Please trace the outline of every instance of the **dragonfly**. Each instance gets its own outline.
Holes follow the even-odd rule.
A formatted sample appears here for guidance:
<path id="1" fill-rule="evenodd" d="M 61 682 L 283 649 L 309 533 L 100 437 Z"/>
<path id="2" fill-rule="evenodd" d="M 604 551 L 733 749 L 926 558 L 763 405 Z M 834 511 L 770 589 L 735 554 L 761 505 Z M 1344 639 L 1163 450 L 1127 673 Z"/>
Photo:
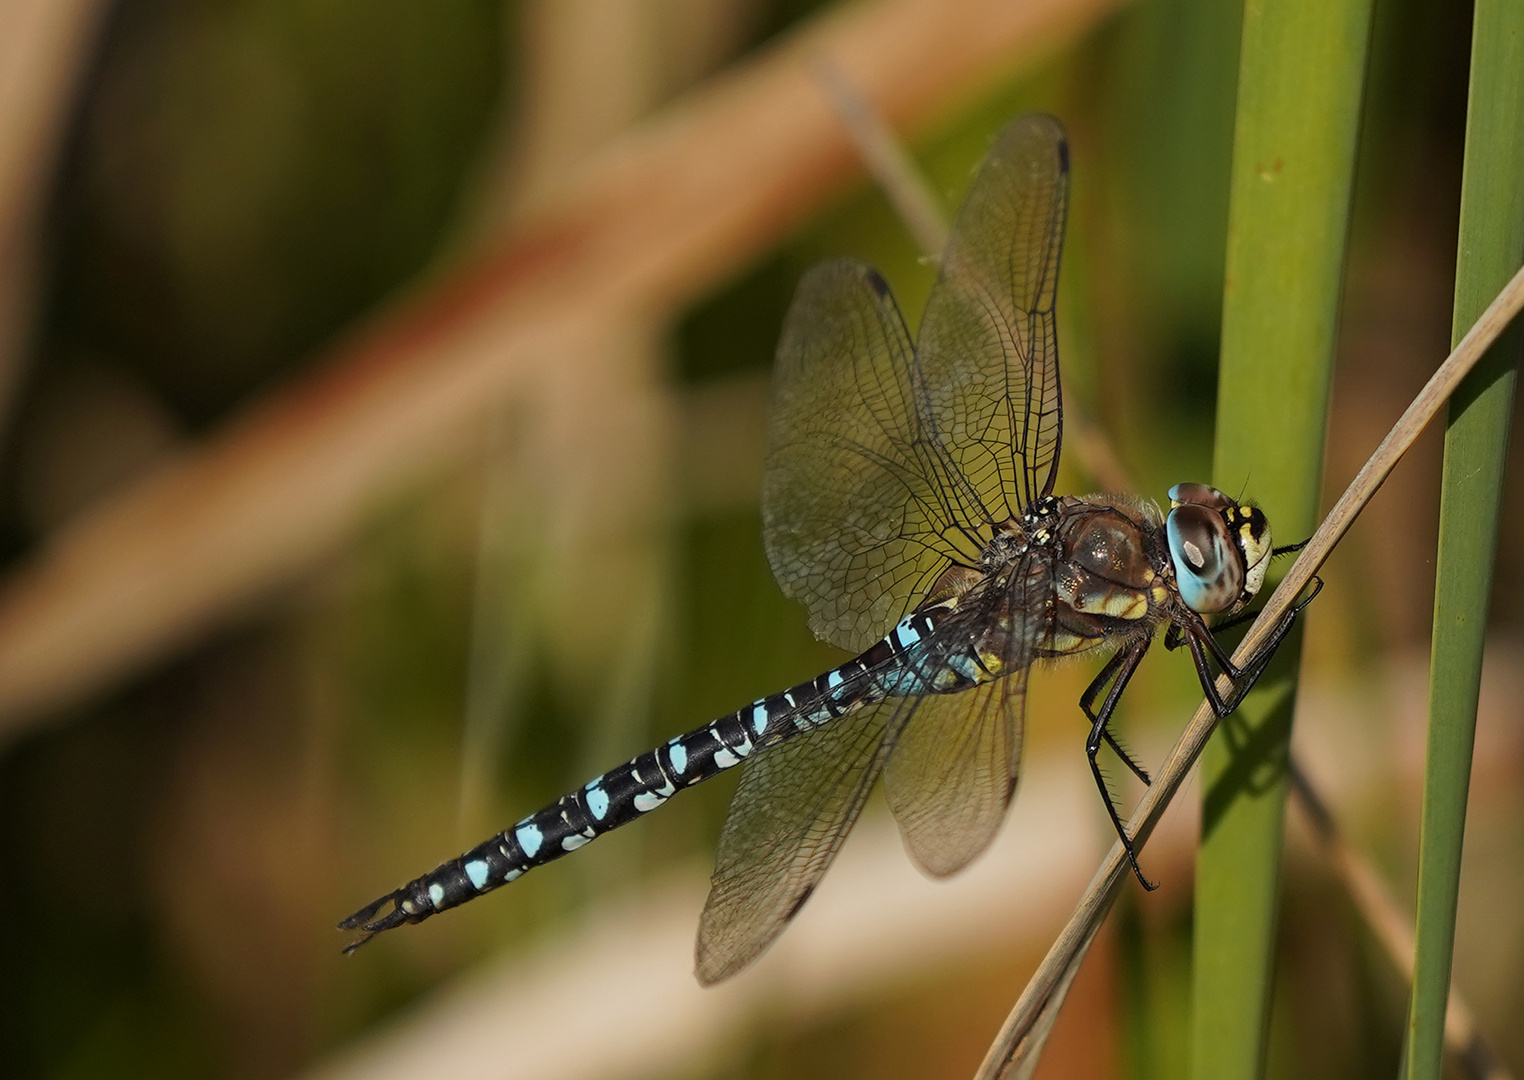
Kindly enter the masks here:
<path id="1" fill-rule="evenodd" d="M 1126 495 L 1054 496 L 1063 429 L 1054 307 L 1071 169 L 1064 128 L 1050 116 L 1029 115 L 1008 123 L 977 172 L 953 226 L 914 341 L 882 276 L 855 259 L 828 260 L 803 276 L 785 320 L 776 361 L 762 504 L 766 555 L 781 590 L 807 607 L 813 633 L 854 657 L 807 682 L 763 698 L 633 758 L 343 920 L 340 928 L 362 932 L 349 952 L 382 931 L 416 923 L 500 887 L 663 805 L 678 792 L 745 763 L 724 826 L 696 947 L 696 977 L 711 985 L 746 967 L 776 939 L 819 884 L 880 778 L 911 859 L 933 877 L 958 872 L 988 847 L 1006 815 L 1019 773 L 1027 676 L 1037 662 L 1113 649 L 1078 703 L 1090 726 L 1084 747 L 1097 788 L 1138 881 L 1151 890 L 1097 759 L 1104 744 L 1146 785 L 1150 778 L 1109 730 L 1122 693 L 1162 627 L 1167 649 L 1188 648 L 1207 699 L 1220 718 L 1235 710 L 1320 584 L 1279 622 L 1265 645 L 1240 667 L 1213 634 L 1236 621 L 1260 589 L 1272 558 L 1303 546 L 1274 547 L 1264 512 L 1204 484 L 1176 484 L 1167 514 L 1148 500 Z M 1220 694 L 1213 664 L 1230 685 Z"/>

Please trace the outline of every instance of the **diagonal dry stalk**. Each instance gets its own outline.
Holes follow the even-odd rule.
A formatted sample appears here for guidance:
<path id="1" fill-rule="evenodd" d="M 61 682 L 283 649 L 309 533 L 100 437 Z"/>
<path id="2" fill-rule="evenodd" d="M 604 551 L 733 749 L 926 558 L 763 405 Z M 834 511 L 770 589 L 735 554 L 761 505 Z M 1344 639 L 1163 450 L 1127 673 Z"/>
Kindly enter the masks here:
<path id="1" fill-rule="evenodd" d="M 945 242 L 947 226 L 942 210 L 903 145 L 842 72 L 825 58 L 816 64 L 816 74 L 870 172 L 924 252 L 933 259 Z M 1411 984 L 1414 964 L 1414 940 L 1411 916 L 1403 914 L 1393 894 L 1369 860 L 1347 843 L 1331 811 L 1293 757 L 1290 761 L 1292 793 L 1310 821 L 1316 838 L 1354 905 L 1406 983 Z M 1068 440 L 1087 472 L 1107 491 L 1133 492 L 1137 490 L 1106 435 L 1089 422 L 1066 397 L 1064 404 Z M 1471 1009 L 1452 986 L 1447 1016 L 1446 1043 L 1449 1051 L 1477 1080 L 1510 1080 L 1511 1075 L 1478 1029 Z M 1078 970 L 1077 962 L 1060 986 L 1066 993 L 1068 982 Z"/>
<path id="2" fill-rule="evenodd" d="M 1524 305 L 1524 271 L 1522 267 L 1502 290 L 1405 411 L 1328 514 L 1243 639 L 1233 658 L 1239 664 L 1260 649 L 1398 462 L 1442 408 L 1453 391 Z M 1117 842 L 1102 864 L 1065 928 L 1026 987 L 976 1074 L 977 1080 L 1029 1075 L 1068 988 L 1128 869 L 1122 848 Z M 1128 826 L 1136 846 L 1142 848 L 1216 727 L 1216 716 L 1204 701 L 1140 802 Z M 1228 691 L 1227 679 L 1221 678 L 1218 689 Z"/>

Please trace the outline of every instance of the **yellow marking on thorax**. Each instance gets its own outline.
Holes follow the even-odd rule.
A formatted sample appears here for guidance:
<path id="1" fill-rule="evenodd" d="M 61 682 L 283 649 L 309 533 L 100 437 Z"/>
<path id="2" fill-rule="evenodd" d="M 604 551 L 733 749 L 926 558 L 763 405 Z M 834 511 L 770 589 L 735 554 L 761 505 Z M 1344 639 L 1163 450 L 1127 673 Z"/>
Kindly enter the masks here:
<path id="1" fill-rule="evenodd" d="M 1076 612 L 1131 621 L 1143 618 L 1148 612 L 1148 594 L 1141 591 L 1118 586 L 1098 591 L 1093 595 L 1068 601 Z"/>
<path id="2" fill-rule="evenodd" d="M 1055 630 L 1048 649 L 1055 654 L 1066 654 L 1083 652 L 1095 647 L 1100 643 L 1100 639 L 1080 636 L 1064 630 Z"/>

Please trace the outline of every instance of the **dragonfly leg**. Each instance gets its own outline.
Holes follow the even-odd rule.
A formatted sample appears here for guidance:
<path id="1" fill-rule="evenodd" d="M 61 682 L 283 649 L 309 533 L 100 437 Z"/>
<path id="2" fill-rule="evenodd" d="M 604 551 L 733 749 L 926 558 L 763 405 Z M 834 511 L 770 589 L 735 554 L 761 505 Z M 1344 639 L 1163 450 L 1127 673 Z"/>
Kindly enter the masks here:
<path id="1" fill-rule="evenodd" d="M 1291 608 L 1274 629 L 1269 640 L 1239 668 L 1214 636 L 1213 630 L 1197 619 L 1197 625 L 1187 627 L 1184 632 L 1203 690 L 1217 717 L 1221 720 L 1235 710 L 1263 673 L 1280 644 L 1292 628 L 1297 617 L 1321 591 L 1324 582 L 1314 576 L 1310 593 Z M 1232 685 L 1226 698 L 1218 693 L 1208 658 L 1208 651 Z"/>
<path id="2" fill-rule="evenodd" d="M 1098 763 L 1098 753 L 1103 742 L 1117 748 L 1107 729 L 1111 717 L 1125 687 L 1148 649 L 1151 639 L 1145 637 L 1119 650 L 1081 697 L 1081 707 L 1092 720 L 1092 728 L 1086 743 L 1086 755 L 1095 781 L 1115 830 L 1122 843 L 1133 872 L 1145 890 L 1151 891 L 1158 887 L 1144 876 L 1139 865 L 1134 846 L 1119 815 Z M 1093 709 L 1095 699 L 1109 679 L 1110 686 L 1098 711 Z M 1124 753 L 1117 751 L 1136 772 L 1142 773 Z"/>
<path id="3" fill-rule="evenodd" d="M 1222 622 L 1214 622 L 1211 627 L 1211 631 L 1215 635 L 1225 630 L 1249 623 L 1256 619 L 1260 613 L 1260 609 L 1254 609 L 1239 614 Z M 1184 644 L 1184 635 L 1181 631 L 1176 645 Z M 1176 626 L 1172 625 L 1171 630 L 1179 631 Z"/>
<path id="4" fill-rule="evenodd" d="M 1259 616 L 1259 609 L 1243 612 L 1225 621 L 1214 623 L 1211 627 L 1211 631 L 1214 635 L 1226 630 L 1251 622 Z M 1187 643 L 1187 635 L 1179 624 L 1172 623 L 1166 632 L 1165 643 L 1166 649 L 1173 651 Z M 1314 587 L 1312 593 L 1305 599 L 1296 605 L 1291 613 L 1293 617 L 1308 605 L 1322 588 L 1322 580 L 1314 577 Z M 1274 554 L 1298 550 L 1306 545 L 1306 540 L 1300 544 L 1290 545 L 1283 549 L 1275 549 Z"/>
<path id="5" fill-rule="evenodd" d="M 1097 723 L 1097 715 L 1094 709 L 1096 699 L 1107 685 L 1117 679 L 1121 670 L 1129 661 L 1129 650 L 1125 648 L 1117 651 L 1083 693 L 1080 700 L 1080 707 L 1093 724 Z M 1102 725 L 1101 737 L 1128 769 L 1146 785 L 1151 784 L 1151 777 L 1119 743 L 1106 725 Z M 1124 687 L 1141 657 L 1141 653 L 1139 658 L 1131 660 L 1131 665 L 1120 679 Z M 1114 692 L 1120 695 L 1120 688 Z"/>

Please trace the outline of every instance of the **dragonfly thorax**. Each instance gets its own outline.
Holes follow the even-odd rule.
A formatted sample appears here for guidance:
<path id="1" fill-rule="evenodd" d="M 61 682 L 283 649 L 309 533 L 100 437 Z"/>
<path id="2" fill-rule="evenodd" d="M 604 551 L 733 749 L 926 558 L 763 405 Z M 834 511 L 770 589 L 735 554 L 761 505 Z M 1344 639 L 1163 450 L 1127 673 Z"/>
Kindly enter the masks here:
<path id="1" fill-rule="evenodd" d="M 995 527 L 991 540 L 984 547 L 980 555 L 980 569 L 985 574 L 992 574 L 1007 566 L 1024 553 L 1028 546 L 1028 531 L 1013 519 Z"/>
<path id="2" fill-rule="evenodd" d="M 1024 549 L 1027 545 L 1048 546 L 1054 542 L 1057 528 L 1062 517 L 1063 499 L 1049 495 L 1043 495 L 1026 507 L 1019 520 L 1012 519 L 997 528 L 996 537 L 997 542 L 1002 531 L 1008 532 L 1020 538 Z"/>
<path id="3" fill-rule="evenodd" d="M 1245 506 L 1209 485 L 1186 483 L 1170 488 L 1172 507 L 1165 525 L 1171 560 L 1181 598 L 1193 610 L 1201 614 L 1238 612 L 1253 599 L 1262 585 L 1272 552 L 1271 532 L 1266 517 L 1257 507 Z"/>

